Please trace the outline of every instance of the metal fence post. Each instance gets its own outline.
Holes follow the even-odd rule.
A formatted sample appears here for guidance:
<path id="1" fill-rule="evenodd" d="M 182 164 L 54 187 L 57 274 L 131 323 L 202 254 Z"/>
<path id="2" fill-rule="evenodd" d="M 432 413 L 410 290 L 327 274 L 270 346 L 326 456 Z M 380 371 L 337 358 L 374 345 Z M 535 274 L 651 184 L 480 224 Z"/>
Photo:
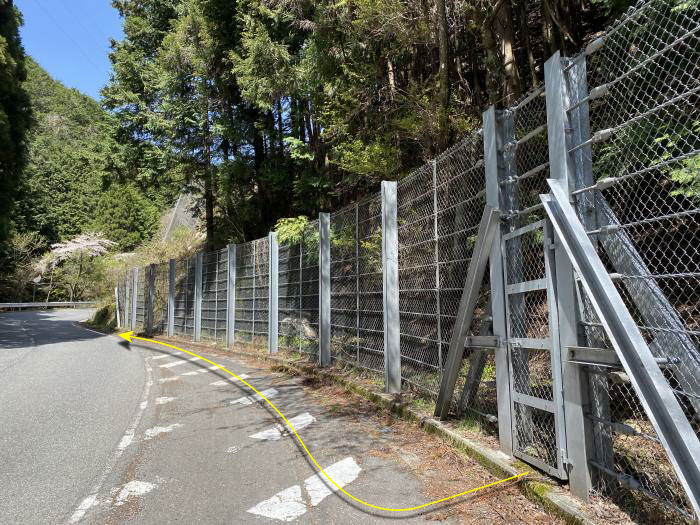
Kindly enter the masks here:
<path id="1" fill-rule="evenodd" d="M 319 216 L 319 364 L 322 366 L 327 366 L 331 364 L 331 295 L 330 270 L 330 213 L 320 213 Z"/>
<path id="2" fill-rule="evenodd" d="M 138 288 L 138 268 L 132 269 L 132 291 L 131 314 L 131 327 L 133 331 L 136 327 L 136 314 L 137 310 Z"/>
<path id="3" fill-rule="evenodd" d="M 171 338 L 174 334 L 175 305 L 176 283 L 176 259 L 169 259 L 168 286 L 168 307 L 167 330 L 167 335 Z"/>
<path id="4" fill-rule="evenodd" d="M 226 334 L 227 348 L 233 347 L 235 340 L 235 320 L 236 284 L 236 260 L 237 252 L 235 243 L 227 245 L 228 255 L 228 264 L 227 303 Z"/>
<path id="5" fill-rule="evenodd" d="M 381 182 L 382 243 L 383 302 L 385 388 L 387 393 L 397 393 L 401 391 L 400 319 L 399 314 L 398 246 L 397 207 L 397 182 L 383 181 Z"/>
<path id="6" fill-rule="evenodd" d="M 512 455 L 511 399 L 507 342 L 507 331 L 505 301 L 505 289 L 501 248 L 502 227 L 497 229 L 491 249 L 489 261 L 493 334 L 497 338 L 498 346 L 495 352 L 498 423 L 500 448 L 506 453 Z M 497 127 L 496 111 L 493 106 L 483 113 L 483 128 L 486 198 L 486 204 L 504 212 L 501 205 L 499 179 L 498 160 L 498 152 L 500 139 Z"/>
<path id="7" fill-rule="evenodd" d="M 117 324 L 117 328 L 121 328 L 121 320 L 120 309 L 119 290 L 120 286 L 118 282 L 117 284 L 117 288 L 116 286 L 114 290 L 115 296 L 115 312 Z"/>
<path id="8" fill-rule="evenodd" d="M 202 288 L 203 266 L 203 253 L 199 251 L 196 255 L 195 266 L 195 293 L 194 316 L 194 341 L 197 342 L 201 340 L 201 321 L 202 299 Z"/>
<path id="9" fill-rule="evenodd" d="M 277 239 L 277 233 L 271 231 L 268 236 L 269 262 L 269 268 L 268 272 L 269 276 L 268 299 L 268 347 L 269 353 L 278 353 L 278 311 L 279 291 L 278 287 L 279 277 L 279 268 L 278 264 L 279 252 L 279 247 Z"/>
<path id="10" fill-rule="evenodd" d="M 588 456 L 592 457 L 592 433 L 583 409 L 588 405 L 588 392 L 585 372 L 582 367 L 568 361 L 568 348 L 586 344 L 579 338 L 578 327 L 576 284 L 572 266 L 568 256 L 561 243 L 557 238 L 554 244 L 554 255 L 556 282 L 556 305 L 559 323 L 558 328 L 561 352 L 562 382 L 566 435 L 566 452 L 570 488 L 573 494 L 587 501 L 591 487 L 591 479 Z M 548 140 L 551 177 L 561 181 L 569 191 L 574 187 L 574 173 L 573 160 L 568 153 L 567 129 L 573 129 L 566 112 L 571 103 L 559 53 L 555 53 L 545 64 L 545 76 Z"/>

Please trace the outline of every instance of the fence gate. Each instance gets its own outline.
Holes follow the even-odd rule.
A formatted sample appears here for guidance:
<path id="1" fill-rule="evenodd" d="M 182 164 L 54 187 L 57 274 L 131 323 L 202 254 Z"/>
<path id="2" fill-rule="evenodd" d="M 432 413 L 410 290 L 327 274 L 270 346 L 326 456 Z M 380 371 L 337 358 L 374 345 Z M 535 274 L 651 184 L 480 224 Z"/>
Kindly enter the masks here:
<path id="1" fill-rule="evenodd" d="M 554 263 L 551 224 L 543 219 L 514 230 L 501 236 L 506 299 L 507 341 L 511 398 L 511 419 L 514 455 L 561 479 L 567 479 L 564 415 L 561 382 L 561 358 L 559 344 L 555 286 Z"/>

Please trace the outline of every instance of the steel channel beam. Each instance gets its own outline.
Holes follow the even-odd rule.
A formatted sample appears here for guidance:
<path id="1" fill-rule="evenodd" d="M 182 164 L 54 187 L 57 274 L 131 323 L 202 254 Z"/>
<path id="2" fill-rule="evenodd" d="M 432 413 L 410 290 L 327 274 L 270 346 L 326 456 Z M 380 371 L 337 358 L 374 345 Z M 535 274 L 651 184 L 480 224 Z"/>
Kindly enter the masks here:
<path id="1" fill-rule="evenodd" d="M 485 273 L 486 267 L 498 227 L 500 214 L 498 210 L 487 205 L 484 209 L 480 223 L 476 241 L 455 320 L 445 366 L 443 370 L 440 389 L 434 415 L 443 419 L 447 417 L 457 378 L 463 359 L 465 341 L 474 316 L 474 312 Z"/>

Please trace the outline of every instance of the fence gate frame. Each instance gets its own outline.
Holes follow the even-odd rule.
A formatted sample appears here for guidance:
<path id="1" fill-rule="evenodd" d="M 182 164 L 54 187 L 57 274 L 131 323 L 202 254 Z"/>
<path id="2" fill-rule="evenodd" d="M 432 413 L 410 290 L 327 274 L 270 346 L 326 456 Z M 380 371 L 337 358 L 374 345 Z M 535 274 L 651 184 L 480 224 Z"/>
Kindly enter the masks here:
<path id="1" fill-rule="evenodd" d="M 513 455 L 534 465 L 551 475 L 563 480 L 568 479 L 566 435 L 562 382 L 562 367 L 557 300 L 555 263 L 553 249 L 553 230 L 550 222 L 543 218 L 502 235 L 500 250 L 503 259 L 506 320 L 506 346 L 508 358 L 508 373 L 510 389 L 511 432 Z M 542 232 L 542 252 L 544 277 L 529 280 L 521 275 L 516 282 L 510 282 L 508 277 L 518 269 L 509 267 L 509 263 L 522 263 L 523 257 L 514 257 L 512 252 L 506 248 L 512 242 L 520 252 L 524 235 L 538 237 L 537 231 Z M 536 338 L 519 335 L 514 317 L 516 309 L 526 310 L 525 294 L 544 292 L 546 298 L 548 331 L 546 336 Z M 549 462 L 526 451 L 529 444 L 524 442 L 523 433 L 547 432 L 545 428 L 538 429 L 531 419 L 533 410 L 551 413 L 554 419 L 553 429 L 555 446 L 553 462 Z M 537 352 L 548 351 L 551 377 L 551 399 L 530 391 L 529 349 Z M 528 322 L 527 314 L 521 320 Z"/>

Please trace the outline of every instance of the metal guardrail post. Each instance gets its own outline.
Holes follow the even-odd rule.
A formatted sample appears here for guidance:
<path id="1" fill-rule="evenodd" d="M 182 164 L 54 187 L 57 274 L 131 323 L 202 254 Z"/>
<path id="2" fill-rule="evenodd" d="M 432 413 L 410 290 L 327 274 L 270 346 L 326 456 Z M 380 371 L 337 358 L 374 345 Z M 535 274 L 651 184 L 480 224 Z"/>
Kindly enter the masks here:
<path id="1" fill-rule="evenodd" d="M 228 265 L 227 302 L 226 333 L 227 348 L 232 348 L 235 341 L 235 321 L 236 285 L 236 260 L 237 252 L 235 243 L 227 245 L 228 255 Z"/>
<path id="2" fill-rule="evenodd" d="M 384 347 L 385 381 L 385 389 L 387 393 L 399 393 L 401 389 L 400 319 L 399 312 L 398 246 L 397 207 L 397 182 L 382 181 L 381 186 L 382 242 L 383 303 Z"/>
<path id="3" fill-rule="evenodd" d="M 131 329 L 135 331 L 136 325 L 136 318 L 138 294 L 138 268 L 132 269 L 132 290 L 131 313 Z"/>
<path id="4" fill-rule="evenodd" d="M 573 268 L 568 256 L 561 243 L 553 239 L 554 259 L 556 282 L 556 304 L 558 319 L 559 344 L 562 367 L 562 387 L 565 417 L 566 441 L 566 457 L 570 488 L 573 494 L 583 500 L 588 500 L 591 487 L 591 475 L 588 460 L 593 458 L 591 426 L 583 410 L 589 403 L 588 390 L 585 371 L 581 367 L 569 362 L 566 356 L 568 347 L 586 344 L 579 337 L 577 296 Z M 560 181 L 569 192 L 574 188 L 574 160 L 568 153 L 569 147 L 566 130 L 574 127 L 567 114 L 567 109 L 571 104 L 571 96 L 580 97 L 578 86 L 571 86 L 566 84 L 559 52 L 545 63 L 545 76 L 549 156 L 551 177 Z M 585 61 L 578 61 L 570 75 L 580 78 L 585 82 Z M 574 88 L 576 92 L 570 94 L 570 88 Z M 575 127 L 585 124 L 580 121 Z"/>
<path id="5" fill-rule="evenodd" d="M 201 340 L 201 322 L 202 300 L 202 289 L 203 267 L 203 253 L 199 251 L 196 255 L 195 268 L 195 293 L 194 316 L 194 341 L 197 342 Z"/>
<path id="6" fill-rule="evenodd" d="M 505 298 L 505 287 L 501 249 L 502 227 L 498 227 L 495 234 L 489 258 L 490 284 L 493 332 L 499 342 L 498 347 L 495 351 L 498 427 L 500 448 L 507 454 L 512 455 L 513 450 L 512 441 L 512 431 L 511 396 L 510 389 Z M 501 210 L 498 162 L 498 151 L 501 140 L 498 132 L 495 107 L 491 106 L 483 115 L 484 166 L 485 168 L 486 204 L 492 207 Z"/>
<path id="7" fill-rule="evenodd" d="M 146 288 L 144 298 L 145 305 L 144 306 L 144 317 L 145 333 L 149 336 L 153 336 L 154 320 L 155 286 L 156 268 L 156 264 L 151 264 L 145 268 L 146 276 Z"/>
<path id="8" fill-rule="evenodd" d="M 331 293 L 330 270 L 330 213 L 320 213 L 319 216 L 319 365 L 328 367 L 331 363 Z"/>
<path id="9" fill-rule="evenodd" d="M 268 236 L 269 263 L 268 268 L 269 281 L 268 292 L 268 351 L 272 354 L 278 352 L 278 312 L 279 290 L 278 286 L 279 278 L 279 267 L 278 263 L 279 253 L 279 247 L 277 239 L 277 233 L 271 231 Z"/>
<path id="10" fill-rule="evenodd" d="M 177 276 L 176 267 L 177 263 L 175 259 L 169 259 L 168 284 L 168 306 L 167 329 L 167 335 L 171 338 L 174 334 L 175 305 L 176 283 Z"/>

